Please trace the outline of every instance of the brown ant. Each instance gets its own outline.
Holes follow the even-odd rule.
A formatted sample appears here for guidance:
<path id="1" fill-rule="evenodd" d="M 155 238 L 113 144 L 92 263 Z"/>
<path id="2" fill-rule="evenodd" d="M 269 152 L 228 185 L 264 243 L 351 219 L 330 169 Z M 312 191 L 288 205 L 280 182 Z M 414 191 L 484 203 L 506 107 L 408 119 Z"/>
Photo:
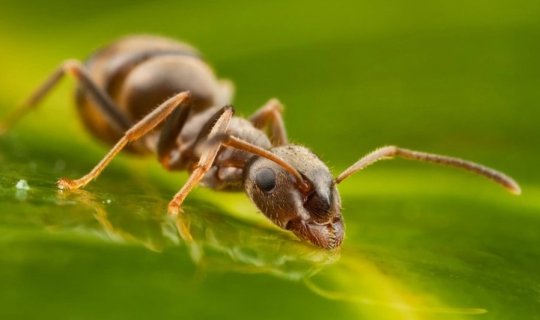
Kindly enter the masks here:
<path id="1" fill-rule="evenodd" d="M 74 60 L 67 60 L 45 81 L 27 101 L 8 117 L 4 129 L 13 124 L 28 111 L 35 107 L 66 73 L 77 80 L 76 101 L 77 109 L 86 128 L 99 139 L 114 146 L 107 154 L 87 175 L 75 180 L 63 178 L 57 182 L 60 189 L 77 189 L 83 187 L 98 176 L 114 157 L 124 148 L 138 154 L 154 153 L 167 170 L 189 170 L 189 179 L 169 203 L 168 212 L 177 215 L 186 196 L 199 183 L 217 190 L 244 190 L 261 211 L 275 224 L 318 246 L 330 249 L 340 246 L 345 235 L 339 194 L 336 186 L 351 175 L 380 160 L 397 157 L 451 166 L 467 170 L 491 179 L 518 195 L 521 189 L 514 180 L 502 173 L 478 164 L 457 158 L 414 151 L 393 146 L 385 146 L 366 155 L 334 179 L 328 168 L 318 157 L 305 147 L 288 143 L 282 116 L 283 107 L 278 100 L 272 99 L 248 119 L 233 116 L 234 110 L 230 105 L 233 89 L 229 81 L 220 81 L 194 48 L 179 42 L 155 36 L 138 35 L 123 38 L 96 52 L 84 63 Z"/>

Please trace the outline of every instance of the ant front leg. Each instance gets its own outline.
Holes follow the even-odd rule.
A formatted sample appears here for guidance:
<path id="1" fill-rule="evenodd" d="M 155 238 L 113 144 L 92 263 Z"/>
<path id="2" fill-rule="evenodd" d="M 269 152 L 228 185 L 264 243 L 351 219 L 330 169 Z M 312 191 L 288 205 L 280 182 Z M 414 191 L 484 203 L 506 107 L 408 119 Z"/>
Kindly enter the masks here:
<path id="1" fill-rule="evenodd" d="M 58 181 L 58 187 L 61 189 L 77 189 L 83 187 L 98 176 L 116 155 L 129 143 L 137 140 L 152 130 L 166 119 L 176 108 L 185 106 L 185 105 L 190 103 L 190 92 L 182 92 L 167 100 L 124 133 L 124 135 L 120 139 L 99 163 L 87 174 L 79 179 L 71 180 L 63 178 Z"/>
<path id="2" fill-rule="evenodd" d="M 24 102 L 10 114 L 6 118 L 0 126 L 0 134 L 4 133 L 30 111 L 37 107 L 38 103 L 45 97 L 48 92 L 54 88 L 63 77 L 66 74 L 70 75 L 75 78 L 78 83 L 83 89 L 87 91 L 111 126 L 120 132 L 128 130 L 132 125 L 131 121 L 122 114 L 111 99 L 92 79 L 82 63 L 76 60 L 66 60 L 48 77 L 42 85 L 38 87 L 34 93 Z"/>
<path id="3" fill-rule="evenodd" d="M 181 205 L 189 193 L 201 180 L 211 167 L 216 157 L 221 146 L 221 143 L 217 143 L 210 146 L 204 150 L 194 170 L 192 171 L 188 180 L 184 185 L 175 195 L 168 205 L 168 213 L 174 216 L 178 215 Z M 232 118 L 234 111 L 232 107 L 226 106 L 217 112 L 207 123 L 212 125 L 205 138 L 204 141 L 210 141 L 225 134 Z M 202 143 L 202 139 L 201 141 L 197 143 Z"/>
<path id="4" fill-rule="evenodd" d="M 256 128 L 261 129 L 269 125 L 271 126 L 271 138 L 273 145 L 277 146 L 282 145 L 288 144 L 286 131 L 282 115 L 284 107 L 278 99 L 275 98 L 271 99 L 251 116 L 249 120 Z"/>

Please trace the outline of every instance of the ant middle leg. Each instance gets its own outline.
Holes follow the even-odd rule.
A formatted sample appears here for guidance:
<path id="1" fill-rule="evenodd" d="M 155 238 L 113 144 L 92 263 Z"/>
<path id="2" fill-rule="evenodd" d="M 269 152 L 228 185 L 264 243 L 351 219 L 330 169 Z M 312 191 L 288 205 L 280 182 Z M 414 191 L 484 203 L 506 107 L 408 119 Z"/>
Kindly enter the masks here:
<path id="1" fill-rule="evenodd" d="M 128 130 L 124 134 L 120 139 L 105 156 L 89 173 L 78 179 L 74 180 L 63 178 L 58 181 L 58 187 L 61 189 L 77 189 L 83 187 L 98 176 L 116 155 L 129 143 L 137 140 L 152 130 L 164 121 L 175 109 L 180 108 L 190 103 L 190 92 L 182 92 L 165 101 L 159 106 L 134 125 Z"/>
<path id="2" fill-rule="evenodd" d="M 249 119 L 256 128 L 261 129 L 265 128 L 267 126 L 271 126 L 271 140 L 273 144 L 277 146 L 282 145 L 288 144 L 286 131 L 282 115 L 284 107 L 278 99 L 272 98 L 264 105 L 253 114 Z"/>
<path id="3" fill-rule="evenodd" d="M 186 104 L 184 107 L 174 110 L 172 114 L 170 115 L 161 128 L 157 146 L 157 155 L 160 162 L 165 168 L 170 169 L 174 166 L 174 157 L 172 153 L 179 149 L 177 139 L 187 121 L 192 109 L 192 104 Z"/>
<path id="4" fill-rule="evenodd" d="M 111 99 L 92 79 L 82 63 L 76 60 L 66 60 L 37 88 L 31 96 L 6 117 L 0 125 L 0 134 L 4 133 L 30 111 L 36 108 L 38 104 L 59 82 L 66 74 L 71 75 L 78 83 L 81 87 L 87 91 L 111 126 L 119 132 L 123 132 L 129 129 L 132 125 L 131 121 L 118 110 L 120 110 Z"/>

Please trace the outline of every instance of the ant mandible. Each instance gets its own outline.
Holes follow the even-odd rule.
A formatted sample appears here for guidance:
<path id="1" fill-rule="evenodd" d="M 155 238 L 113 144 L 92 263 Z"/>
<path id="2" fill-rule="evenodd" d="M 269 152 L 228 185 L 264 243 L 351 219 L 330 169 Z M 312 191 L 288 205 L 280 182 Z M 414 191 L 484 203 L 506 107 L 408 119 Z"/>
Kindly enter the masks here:
<path id="1" fill-rule="evenodd" d="M 341 200 L 336 186 L 351 175 L 380 160 L 398 157 L 461 168 L 491 179 L 516 194 L 520 194 L 520 187 L 513 179 L 502 173 L 473 162 L 451 157 L 410 150 L 393 146 L 385 146 L 366 155 L 334 179 L 327 166 L 313 153 L 305 147 L 288 143 L 282 116 L 283 107 L 277 99 L 271 99 L 248 119 L 233 116 L 235 111 L 230 104 L 234 89 L 229 81 L 219 80 L 194 48 L 186 44 L 157 36 L 137 35 L 123 38 L 97 51 L 84 63 L 74 60 L 67 60 L 42 84 L 28 100 L 7 117 L 3 130 L 7 129 L 26 113 L 37 105 L 66 73 L 77 81 L 76 103 L 79 114 L 85 126 L 94 136 L 113 146 L 103 159 L 87 174 L 76 180 L 63 178 L 58 181 L 59 189 L 79 189 L 97 177 L 115 156 L 123 149 L 139 154 L 156 154 L 159 161 L 168 170 L 188 170 L 191 176 L 169 203 L 168 212 L 176 216 L 188 193 L 199 183 L 217 190 L 244 190 L 254 203 L 273 223 L 318 246 L 329 249 L 340 247 L 344 236 L 344 224 L 341 212 Z"/>

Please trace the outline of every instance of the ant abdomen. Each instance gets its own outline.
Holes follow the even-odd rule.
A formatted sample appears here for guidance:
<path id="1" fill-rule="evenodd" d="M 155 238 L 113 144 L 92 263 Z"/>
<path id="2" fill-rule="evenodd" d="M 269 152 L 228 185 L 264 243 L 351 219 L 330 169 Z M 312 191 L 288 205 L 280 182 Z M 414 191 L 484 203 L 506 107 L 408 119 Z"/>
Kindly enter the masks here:
<path id="1" fill-rule="evenodd" d="M 217 79 L 213 71 L 203 60 L 195 49 L 188 45 L 161 37 L 141 35 L 123 38 L 99 50 L 85 62 L 85 66 L 94 82 L 105 91 L 115 104 L 130 122 L 134 123 L 141 119 L 165 100 L 180 92 L 190 91 L 191 95 L 193 112 L 199 112 L 211 106 L 228 104 L 231 94 L 230 87 Z M 79 85 L 77 89 L 77 105 L 84 123 L 91 132 L 99 138 L 109 143 L 117 140 L 123 134 L 109 124 L 107 119 L 103 119 L 103 113 L 100 106 L 96 106 L 95 99 L 89 95 L 87 86 Z"/>

